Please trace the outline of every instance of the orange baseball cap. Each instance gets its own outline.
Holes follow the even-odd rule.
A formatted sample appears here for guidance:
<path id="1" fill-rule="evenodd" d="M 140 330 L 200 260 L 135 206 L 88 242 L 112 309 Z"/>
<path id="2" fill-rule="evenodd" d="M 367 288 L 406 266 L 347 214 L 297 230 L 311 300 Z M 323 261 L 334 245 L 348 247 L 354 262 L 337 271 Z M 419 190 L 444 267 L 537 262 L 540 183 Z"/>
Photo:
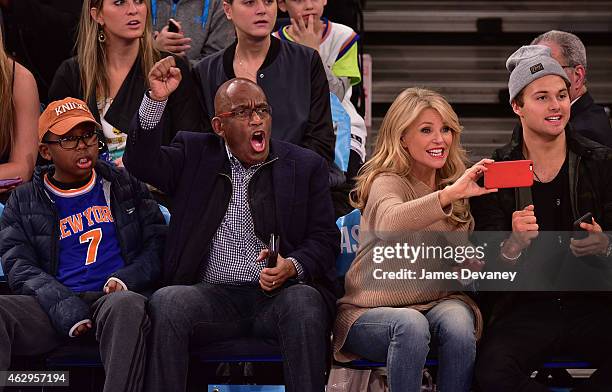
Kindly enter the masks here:
<path id="1" fill-rule="evenodd" d="M 89 123 L 96 126 L 98 130 L 101 129 L 101 125 L 97 123 L 85 102 L 75 98 L 68 97 L 62 100 L 51 102 L 46 108 L 39 118 L 39 124 L 38 128 L 39 138 L 40 142 L 48 130 L 59 136 L 65 134 L 78 125 L 84 123 Z"/>

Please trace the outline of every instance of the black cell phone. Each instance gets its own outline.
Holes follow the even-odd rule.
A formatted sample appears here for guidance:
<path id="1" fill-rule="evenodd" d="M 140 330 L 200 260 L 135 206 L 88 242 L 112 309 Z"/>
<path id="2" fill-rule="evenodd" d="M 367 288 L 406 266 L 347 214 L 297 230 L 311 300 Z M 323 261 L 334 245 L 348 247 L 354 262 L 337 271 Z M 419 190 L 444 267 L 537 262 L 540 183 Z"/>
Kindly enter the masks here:
<path id="1" fill-rule="evenodd" d="M 279 250 L 279 236 L 272 233 L 270 237 L 270 240 L 268 249 L 269 251 L 266 266 L 268 268 L 272 268 L 276 267 Z"/>
<path id="2" fill-rule="evenodd" d="M 180 29 L 179 28 L 178 24 L 172 19 L 169 19 L 168 22 L 168 31 L 174 33 L 178 33 Z"/>
<path id="3" fill-rule="evenodd" d="M 582 239 L 587 237 L 588 236 L 588 232 L 582 228 L 581 229 L 580 224 L 584 222 L 587 223 L 592 223 L 592 220 L 593 216 L 591 212 L 587 212 L 587 213 L 578 219 L 573 223 L 574 233 L 574 238 L 577 239 Z"/>

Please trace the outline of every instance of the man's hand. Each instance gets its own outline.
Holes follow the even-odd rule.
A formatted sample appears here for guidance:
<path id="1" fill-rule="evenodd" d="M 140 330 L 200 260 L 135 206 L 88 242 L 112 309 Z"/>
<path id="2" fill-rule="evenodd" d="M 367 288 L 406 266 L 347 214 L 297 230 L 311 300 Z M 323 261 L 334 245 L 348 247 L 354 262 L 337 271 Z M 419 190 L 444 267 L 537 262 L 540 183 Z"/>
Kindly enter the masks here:
<path id="1" fill-rule="evenodd" d="M 115 292 L 121 291 L 123 290 L 123 286 L 121 284 L 114 280 L 109 280 L 107 284 L 105 285 L 103 290 L 105 294 L 109 294 Z"/>
<path id="2" fill-rule="evenodd" d="M 457 273 L 458 272 L 462 269 L 468 269 L 473 272 L 480 272 L 484 269 L 485 265 L 484 261 L 476 258 L 472 258 L 466 260 L 462 263 L 455 266 L 456 270 L 454 269 Z"/>
<path id="3" fill-rule="evenodd" d="M 280 287 L 289 279 L 297 276 L 297 272 L 293 262 L 284 258 L 279 254 L 277 258 L 277 266 L 273 268 L 264 268 L 260 273 L 259 283 L 262 290 L 269 292 L 274 290 Z M 256 262 L 264 261 L 268 255 L 268 249 L 264 249 L 260 253 L 259 257 L 257 258 Z"/>
<path id="4" fill-rule="evenodd" d="M 583 239 L 571 239 L 570 244 L 570 248 L 573 254 L 577 257 L 596 255 L 605 255 L 607 252 L 609 244 L 609 238 L 604 234 L 600 225 L 599 225 L 593 217 L 591 223 L 581 222 L 580 227 L 588 232 L 588 236 Z"/>
<path id="5" fill-rule="evenodd" d="M 169 56 L 155 63 L 148 75 L 151 99 L 158 101 L 164 101 L 176 90 L 182 79 L 182 77 L 180 69 L 176 67 L 175 57 Z"/>
<path id="6" fill-rule="evenodd" d="M 84 334 L 92 328 L 92 324 L 91 322 L 87 322 L 78 326 L 73 332 L 73 336 L 76 337 L 77 337 Z"/>
<path id="7" fill-rule="evenodd" d="M 186 52 L 191 48 L 190 44 L 192 40 L 188 37 L 185 37 L 179 22 L 174 21 L 179 27 L 179 33 L 168 32 L 168 25 L 164 26 L 160 32 L 156 34 L 154 38 L 155 46 L 158 50 L 172 53 L 181 56 L 185 56 Z"/>
<path id="8" fill-rule="evenodd" d="M 508 240 L 504 244 L 502 250 L 502 254 L 510 258 L 518 257 L 521 251 L 526 248 L 531 244 L 531 241 L 537 237 L 539 228 L 534 211 L 534 205 L 531 204 L 527 206 L 522 210 L 514 212 L 512 216 L 512 234 Z"/>
<path id="9" fill-rule="evenodd" d="M 484 261 L 475 258 L 465 260 L 463 263 L 458 263 L 452 266 L 451 270 L 456 273 L 460 276 L 462 269 L 468 269 L 472 272 L 480 272 L 484 269 L 485 265 Z"/>
<path id="10" fill-rule="evenodd" d="M 292 29 L 292 36 L 294 40 L 298 43 L 311 48 L 318 51 L 320 46 L 321 38 L 321 32 L 315 32 L 314 27 L 314 16 L 309 14 L 307 27 L 303 19 L 300 15 L 297 19 L 291 19 Z"/>

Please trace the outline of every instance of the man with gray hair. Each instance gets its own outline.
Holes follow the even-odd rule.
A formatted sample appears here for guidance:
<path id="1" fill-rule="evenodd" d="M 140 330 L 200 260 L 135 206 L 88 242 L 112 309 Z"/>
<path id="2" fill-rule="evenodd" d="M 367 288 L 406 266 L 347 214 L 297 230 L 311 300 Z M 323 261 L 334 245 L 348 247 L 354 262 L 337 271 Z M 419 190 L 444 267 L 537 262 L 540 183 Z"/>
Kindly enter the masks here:
<path id="1" fill-rule="evenodd" d="M 571 83 L 569 91 L 571 102 L 571 113 L 570 124 L 577 133 L 612 148 L 612 129 L 608 116 L 603 108 L 595 103 L 586 86 L 587 74 L 587 62 L 585 46 L 577 36 L 571 33 L 556 30 L 552 30 L 542 34 L 533 40 L 531 45 L 543 45 L 551 48 L 552 56 L 563 68 Z"/>

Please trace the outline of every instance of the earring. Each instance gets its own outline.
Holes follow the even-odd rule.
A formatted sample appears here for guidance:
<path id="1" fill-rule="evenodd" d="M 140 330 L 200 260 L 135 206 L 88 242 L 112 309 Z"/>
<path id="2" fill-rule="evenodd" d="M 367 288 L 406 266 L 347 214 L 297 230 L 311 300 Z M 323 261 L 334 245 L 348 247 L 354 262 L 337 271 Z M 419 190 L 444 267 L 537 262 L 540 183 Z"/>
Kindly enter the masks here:
<path id="1" fill-rule="evenodd" d="M 106 37 L 103 30 L 101 28 L 98 33 L 98 40 L 100 43 L 104 43 L 106 41 Z"/>

